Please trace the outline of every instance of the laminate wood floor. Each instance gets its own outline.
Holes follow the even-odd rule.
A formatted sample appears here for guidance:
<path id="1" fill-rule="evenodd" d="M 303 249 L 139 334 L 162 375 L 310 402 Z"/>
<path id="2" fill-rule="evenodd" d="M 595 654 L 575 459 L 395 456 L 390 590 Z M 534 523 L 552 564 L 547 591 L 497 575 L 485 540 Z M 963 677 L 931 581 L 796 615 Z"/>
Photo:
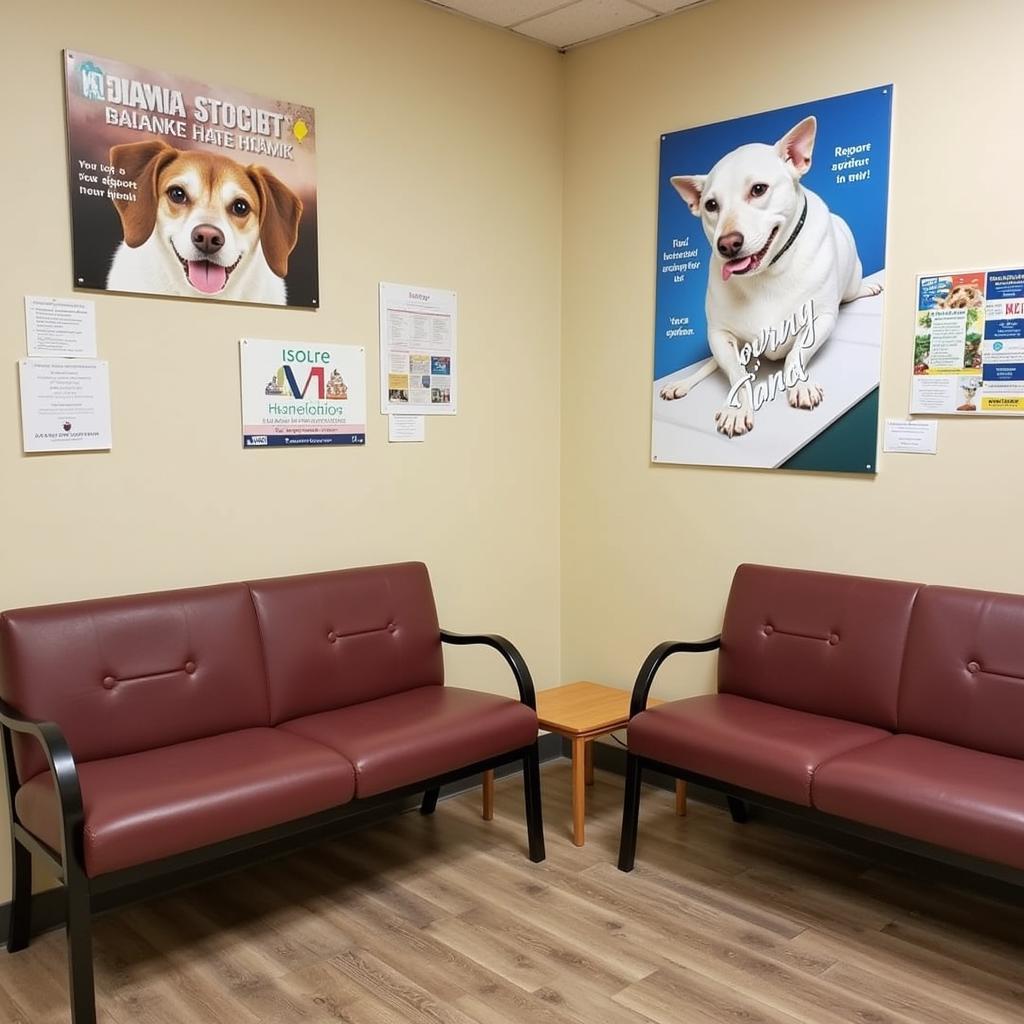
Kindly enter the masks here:
<path id="1" fill-rule="evenodd" d="M 628 877 L 615 869 L 622 780 L 599 771 L 590 798 L 586 847 L 570 844 L 569 763 L 559 760 L 543 768 L 548 861 L 535 866 L 526 859 L 520 779 L 499 780 L 494 822 L 480 820 L 478 791 L 443 802 L 432 819 L 411 812 L 361 833 L 178 894 L 111 914 L 96 921 L 97 984 L 102 1024 L 519 1024 L 1016 1024 L 1024 1019 L 1024 907 L 1015 892 L 993 890 L 965 875 L 891 866 L 783 830 L 764 820 L 736 826 L 722 810 L 691 801 L 688 818 L 675 818 L 671 792 L 645 792 L 637 867 Z M 63 934 L 53 932 L 14 957 L 0 951 L 0 1020 L 9 1024 L 55 1024 L 68 1021 Z"/>

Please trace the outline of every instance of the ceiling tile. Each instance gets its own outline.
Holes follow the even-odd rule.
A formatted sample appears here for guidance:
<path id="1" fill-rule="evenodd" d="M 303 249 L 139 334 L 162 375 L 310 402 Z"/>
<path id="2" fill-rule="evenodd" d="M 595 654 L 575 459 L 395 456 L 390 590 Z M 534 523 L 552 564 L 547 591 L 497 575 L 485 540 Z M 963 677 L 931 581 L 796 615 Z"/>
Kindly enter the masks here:
<path id="1" fill-rule="evenodd" d="M 704 1 L 702 0 L 637 0 L 639 5 L 661 14 L 671 13 Z"/>
<path id="2" fill-rule="evenodd" d="M 572 0 L 434 0 L 438 4 L 482 20 L 505 27 L 516 25 L 521 22 L 556 10 Z"/>
<path id="3" fill-rule="evenodd" d="M 578 0 L 575 3 L 516 26 L 517 31 L 557 47 L 565 47 L 628 27 L 654 17 L 652 12 L 627 0 Z"/>

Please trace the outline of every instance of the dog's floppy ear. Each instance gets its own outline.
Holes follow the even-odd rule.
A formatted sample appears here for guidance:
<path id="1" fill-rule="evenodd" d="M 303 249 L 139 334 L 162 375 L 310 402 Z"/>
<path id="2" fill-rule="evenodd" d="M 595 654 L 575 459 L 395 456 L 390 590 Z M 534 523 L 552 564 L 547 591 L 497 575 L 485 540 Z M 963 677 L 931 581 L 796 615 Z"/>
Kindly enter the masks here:
<path id="1" fill-rule="evenodd" d="M 783 161 L 790 164 L 798 177 L 802 176 L 810 169 L 812 155 L 816 134 L 817 125 L 815 116 L 809 116 L 794 127 L 776 144 L 776 150 Z"/>
<path id="2" fill-rule="evenodd" d="M 700 216 L 701 199 L 706 179 L 706 175 L 683 175 L 671 177 L 671 182 L 695 216 Z"/>
<path id="3" fill-rule="evenodd" d="M 125 244 L 132 248 L 140 246 L 150 237 L 155 226 L 157 206 L 157 179 L 160 170 L 179 154 L 178 150 L 157 139 L 147 141 L 118 145 L 110 150 L 109 161 L 119 175 L 136 182 L 135 200 L 113 199 L 121 220 Z"/>
<path id="4" fill-rule="evenodd" d="M 260 238 L 265 258 L 271 270 L 279 277 L 284 278 L 287 274 L 289 257 L 296 245 L 303 204 L 297 195 L 270 171 L 260 166 L 252 165 L 246 169 L 260 196 Z"/>

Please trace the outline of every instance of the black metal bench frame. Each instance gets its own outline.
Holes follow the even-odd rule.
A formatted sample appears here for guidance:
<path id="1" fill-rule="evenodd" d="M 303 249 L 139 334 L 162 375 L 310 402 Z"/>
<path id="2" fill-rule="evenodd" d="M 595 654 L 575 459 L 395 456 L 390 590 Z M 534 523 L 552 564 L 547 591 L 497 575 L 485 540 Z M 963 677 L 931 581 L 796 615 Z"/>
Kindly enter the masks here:
<path id="1" fill-rule="evenodd" d="M 653 772 L 722 793 L 734 821 L 744 825 L 748 819 L 748 806 L 752 805 L 778 812 L 792 818 L 896 849 L 1019 887 L 1024 883 L 1024 873 L 1008 866 L 985 860 L 893 832 L 862 824 L 809 807 L 793 803 L 627 751 L 626 772 L 618 867 L 624 872 L 632 871 L 635 863 L 643 771 Z M 668 641 L 655 647 L 642 665 L 631 694 L 630 719 L 646 710 L 648 697 L 658 671 L 666 659 L 675 653 L 704 653 L 720 649 L 720 634 L 698 642 Z"/>
<path id="2" fill-rule="evenodd" d="M 55 723 L 30 720 L 0 700 L 0 724 L 10 815 L 12 888 L 7 953 L 25 950 L 31 941 L 32 855 L 38 856 L 52 867 L 64 889 L 72 1024 L 96 1024 L 91 925 L 92 914 L 148 898 L 322 841 L 399 799 L 422 792 L 421 814 L 433 814 L 442 786 L 509 764 L 522 762 L 529 859 L 538 863 L 545 859 L 538 742 L 429 779 L 236 838 L 90 879 L 84 865 L 84 808 L 76 764 L 62 731 Z M 54 783 L 62 821 L 61 850 L 51 849 L 16 820 L 15 800 L 19 786 L 14 755 L 13 732 L 32 736 L 43 748 Z M 536 710 L 536 696 L 531 674 L 519 651 L 505 638 L 494 635 L 464 635 L 441 630 L 441 641 L 455 645 L 483 644 L 500 652 L 515 677 L 521 703 Z"/>

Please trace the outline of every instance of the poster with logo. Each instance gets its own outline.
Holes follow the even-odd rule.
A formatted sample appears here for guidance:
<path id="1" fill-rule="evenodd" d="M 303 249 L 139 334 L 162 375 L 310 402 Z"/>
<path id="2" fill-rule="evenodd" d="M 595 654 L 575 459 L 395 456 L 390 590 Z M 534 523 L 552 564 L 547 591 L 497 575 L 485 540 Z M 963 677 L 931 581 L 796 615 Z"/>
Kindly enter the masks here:
<path id="1" fill-rule="evenodd" d="M 83 289 L 303 307 L 319 306 L 316 192 L 316 118 L 311 107 L 212 85 L 71 49 L 64 54 L 74 284 Z"/>
<path id="2" fill-rule="evenodd" d="M 367 400 L 366 389 L 365 349 L 359 346 L 297 343 L 289 341 L 243 339 L 240 344 L 243 438 L 244 448 L 332 446 L 365 444 Z"/>
<path id="3" fill-rule="evenodd" d="M 652 410 L 652 462 L 709 466 L 794 469 L 872 474 L 877 471 L 878 413 L 893 87 L 888 85 L 663 135 L 660 150 L 657 272 Z"/>
<path id="4" fill-rule="evenodd" d="M 1024 415 L 1024 268 L 951 272 L 918 277 L 911 404 L 911 413 L 972 416 L 976 415 Z"/>

